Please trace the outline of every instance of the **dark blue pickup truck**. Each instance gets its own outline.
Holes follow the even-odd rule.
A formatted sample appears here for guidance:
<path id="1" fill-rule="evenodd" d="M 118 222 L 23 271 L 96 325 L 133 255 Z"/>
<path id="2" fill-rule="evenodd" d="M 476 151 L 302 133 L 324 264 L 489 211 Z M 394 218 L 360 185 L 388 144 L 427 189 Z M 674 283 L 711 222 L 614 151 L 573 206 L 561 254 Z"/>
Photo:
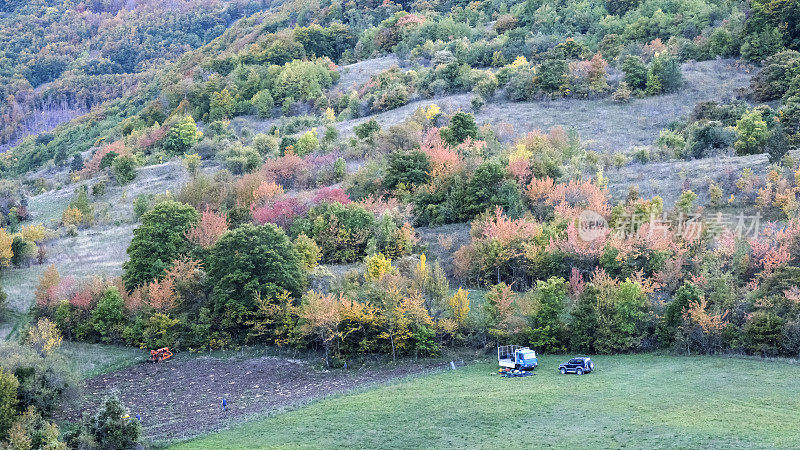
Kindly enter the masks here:
<path id="1" fill-rule="evenodd" d="M 574 373 L 580 375 L 594 371 L 594 365 L 589 357 L 577 357 L 571 359 L 566 363 L 560 365 L 559 370 L 561 374 Z"/>

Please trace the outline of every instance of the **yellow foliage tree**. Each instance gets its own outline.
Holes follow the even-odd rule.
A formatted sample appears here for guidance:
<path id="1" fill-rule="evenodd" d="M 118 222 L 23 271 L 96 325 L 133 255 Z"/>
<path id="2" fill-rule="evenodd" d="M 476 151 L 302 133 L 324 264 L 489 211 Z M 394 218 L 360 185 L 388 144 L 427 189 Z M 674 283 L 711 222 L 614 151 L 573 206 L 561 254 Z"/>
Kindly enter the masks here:
<path id="1" fill-rule="evenodd" d="M 29 345 L 43 357 L 47 356 L 60 347 L 62 342 L 62 336 L 56 325 L 47 318 L 40 318 L 37 323 L 28 330 L 25 341 Z"/>
<path id="2" fill-rule="evenodd" d="M 427 120 L 433 120 L 440 115 L 441 111 L 441 110 L 439 106 L 435 104 L 430 104 L 425 110 L 425 116 Z"/>
<path id="3" fill-rule="evenodd" d="M 10 266 L 12 257 L 13 257 L 12 246 L 13 238 L 7 233 L 5 229 L 0 228 L 0 267 L 6 267 Z"/>
<path id="4" fill-rule="evenodd" d="M 84 221 L 83 213 L 79 209 L 75 208 L 67 208 L 62 215 L 62 221 L 65 226 L 73 225 L 77 226 L 83 223 Z"/>
<path id="5" fill-rule="evenodd" d="M 367 257 L 365 262 L 366 266 L 364 277 L 366 281 L 373 281 L 381 279 L 385 274 L 393 273 L 395 269 L 392 266 L 392 261 L 381 253 L 377 253 Z"/>
<path id="6" fill-rule="evenodd" d="M 333 347 L 340 339 L 339 325 L 342 319 L 342 306 L 344 302 L 344 298 L 340 296 L 328 295 L 313 291 L 309 291 L 303 298 L 299 313 L 300 318 L 303 320 L 300 329 L 304 335 L 316 337 L 322 344 L 325 350 L 326 365 L 330 366 L 330 354 Z"/>
<path id="7" fill-rule="evenodd" d="M 470 308 L 470 301 L 468 295 L 468 291 L 461 288 L 459 288 L 455 294 L 448 300 L 448 306 L 449 306 L 454 319 L 458 322 L 458 324 L 463 326 L 468 316 Z"/>
<path id="8" fill-rule="evenodd" d="M 528 62 L 526 58 L 523 56 L 518 56 L 514 61 L 511 66 L 515 69 L 526 67 L 528 66 Z"/>
<path id="9" fill-rule="evenodd" d="M 46 235 L 46 230 L 43 224 L 32 224 L 21 227 L 20 233 L 24 239 L 37 243 L 43 241 Z"/>

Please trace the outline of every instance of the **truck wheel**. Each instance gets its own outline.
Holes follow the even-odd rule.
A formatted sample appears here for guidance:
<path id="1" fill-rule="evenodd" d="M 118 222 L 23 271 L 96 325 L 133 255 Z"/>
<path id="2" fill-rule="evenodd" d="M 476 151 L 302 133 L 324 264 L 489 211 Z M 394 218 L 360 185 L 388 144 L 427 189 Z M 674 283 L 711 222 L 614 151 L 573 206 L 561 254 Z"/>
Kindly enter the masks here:
<path id="1" fill-rule="evenodd" d="M 560 373 L 563 375 L 567 374 L 566 373 L 566 369 L 562 367 L 561 369 L 560 367 Z"/>
<path id="2" fill-rule="evenodd" d="M 576 374 L 579 375 L 583 375 L 584 372 L 582 368 L 578 368 L 577 370 L 576 368 Z"/>

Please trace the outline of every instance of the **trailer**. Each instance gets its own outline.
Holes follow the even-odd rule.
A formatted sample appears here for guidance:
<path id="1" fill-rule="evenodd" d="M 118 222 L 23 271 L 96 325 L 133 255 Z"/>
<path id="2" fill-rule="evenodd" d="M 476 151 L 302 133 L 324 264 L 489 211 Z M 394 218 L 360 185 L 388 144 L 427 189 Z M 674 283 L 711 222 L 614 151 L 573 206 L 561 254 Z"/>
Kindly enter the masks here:
<path id="1" fill-rule="evenodd" d="M 535 352 L 529 348 L 515 345 L 506 345 L 502 346 L 498 346 L 498 363 L 501 369 L 507 369 L 519 371 L 531 371 L 538 366 L 538 359 Z"/>

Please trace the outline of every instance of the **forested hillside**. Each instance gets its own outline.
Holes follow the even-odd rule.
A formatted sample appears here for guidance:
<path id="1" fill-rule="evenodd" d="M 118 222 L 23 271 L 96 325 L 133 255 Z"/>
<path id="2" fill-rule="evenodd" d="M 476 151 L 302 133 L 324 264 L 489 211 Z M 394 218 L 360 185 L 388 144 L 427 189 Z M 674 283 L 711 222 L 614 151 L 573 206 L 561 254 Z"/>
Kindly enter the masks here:
<path id="1" fill-rule="evenodd" d="M 18 158 L 9 169 L 16 173 L 34 168 L 53 158 L 57 164 L 66 164 L 74 152 L 89 149 L 98 139 L 113 140 L 127 135 L 131 126 L 123 128 L 121 121 L 142 112 L 147 101 L 161 100 L 161 115 L 172 116 L 178 107 L 206 122 L 259 111 L 263 115 L 275 105 L 292 115 L 312 110 L 321 115 L 330 106 L 336 115 L 358 116 L 399 106 L 416 97 L 474 91 L 482 99 L 511 82 L 505 95 L 514 100 L 532 100 L 538 95 L 579 97 L 613 92 L 594 73 L 608 65 L 620 69 L 630 54 L 648 60 L 655 54 L 669 55 L 678 61 L 742 55 L 746 60 L 759 61 L 782 48 L 798 46 L 790 1 L 755 5 L 731 1 L 629 2 L 525 2 L 518 4 L 486 1 L 460 4 L 456 2 L 411 3 L 379 2 L 339 3 L 291 3 L 252 15 L 229 29 L 220 39 L 186 57 L 176 67 L 146 77 L 147 87 L 140 86 L 130 101 L 108 105 L 91 126 L 77 124 L 27 141 L 17 150 Z M 125 73 L 141 71 L 216 36 L 231 20 L 265 5 L 254 2 L 211 2 L 211 9 L 196 2 L 180 2 L 143 27 L 135 24 L 150 17 L 154 5 L 137 1 L 135 10 L 101 3 L 78 12 L 62 1 L 62 15 L 35 1 L 5 12 L 13 37 L 7 40 L 9 94 L 24 93 L 23 98 L 52 98 L 66 108 L 83 107 L 73 117 L 99 101 L 125 94 Z M 274 87 L 276 68 L 294 60 L 330 59 L 334 63 L 348 63 L 392 52 L 407 61 L 415 70 L 388 71 L 363 86 L 344 86 L 320 99 L 327 80 L 320 73 L 301 91 L 289 85 L 291 77 L 314 68 L 295 63 Z M 627 90 L 652 94 L 675 89 L 674 62 L 655 60 L 658 77 L 647 86 L 648 68 L 628 60 Z M 11 102 L 6 94 L 6 142 L 17 142 L 21 118 L 44 108 L 32 100 Z M 52 13 L 52 36 L 34 38 L 32 44 L 21 50 L 14 42 L 27 42 L 25 31 L 16 29 L 32 20 L 18 20 L 43 9 Z M 75 92 L 64 101 L 38 85 L 60 79 L 71 84 L 52 93 Z M 86 16 L 97 17 L 97 32 L 93 32 Z M 533 79 L 535 67 L 544 71 Z M 31 89 L 44 91 L 33 97 Z M 65 42 L 57 47 L 53 40 Z M 132 39 L 117 39 L 132 34 Z"/>
<path id="2" fill-rule="evenodd" d="M 12 148 L 25 136 L 50 131 L 58 125 L 86 113 L 95 105 L 135 92 L 139 83 L 147 80 L 155 69 L 188 51 L 204 45 L 220 35 L 235 21 L 268 7 L 271 2 L 236 0 L 181 1 L 165 2 L 147 0 L 127 1 L 108 0 L 85 2 L 53 0 L 5 1 L 0 11 L 0 150 Z M 39 142 L 52 138 L 44 135 Z"/>

